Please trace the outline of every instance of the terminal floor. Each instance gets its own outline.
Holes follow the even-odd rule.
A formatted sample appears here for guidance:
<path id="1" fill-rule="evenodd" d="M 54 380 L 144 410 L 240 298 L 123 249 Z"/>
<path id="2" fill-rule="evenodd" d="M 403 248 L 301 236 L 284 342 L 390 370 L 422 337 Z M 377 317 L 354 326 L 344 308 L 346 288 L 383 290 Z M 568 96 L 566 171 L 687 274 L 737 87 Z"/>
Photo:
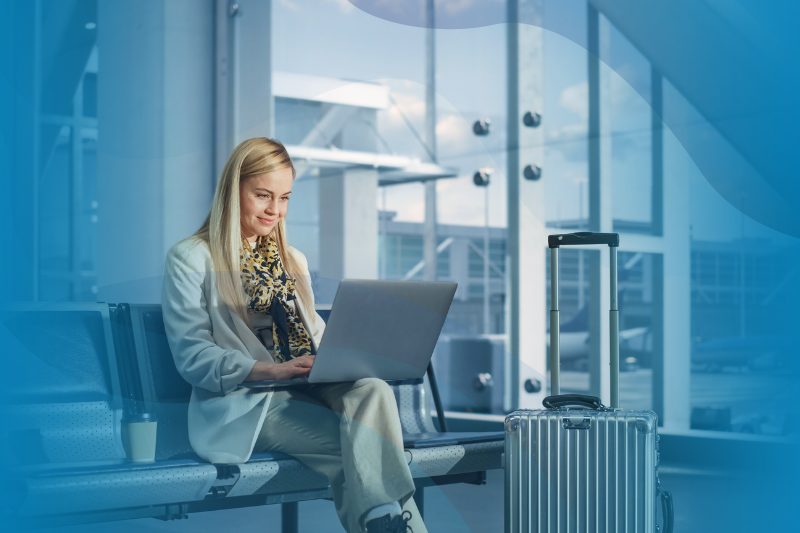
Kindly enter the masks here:
<path id="1" fill-rule="evenodd" d="M 660 478 L 663 486 L 673 492 L 676 512 L 675 533 L 750 532 L 789 531 L 777 524 L 787 523 L 796 504 L 795 495 L 786 494 L 782 502 L 755 490 L 753 480 L 737 478 L 687 470 L 671 469 L 666 464 Z M 503 529 L 503 471 L 497 470 L 488 472 L 487 484 L 482 486 L 455 485 L 426 489 L 426 525 L 431 533 L 501 533 Z M 53 533 L 79 532 L 94 533 L 108 532 L 131 533 L 148 532 L 171 533 L 217 533 L 229 531 L 266 532 L 280 533 L 280 506 L 269 506 L 193 514 L 187 519 L 168 522 L 146 519 L 41 530 Z M 331 501 L 322 500 L 300 503 L 300 533 L 339 533 L 343 532 Z"/>

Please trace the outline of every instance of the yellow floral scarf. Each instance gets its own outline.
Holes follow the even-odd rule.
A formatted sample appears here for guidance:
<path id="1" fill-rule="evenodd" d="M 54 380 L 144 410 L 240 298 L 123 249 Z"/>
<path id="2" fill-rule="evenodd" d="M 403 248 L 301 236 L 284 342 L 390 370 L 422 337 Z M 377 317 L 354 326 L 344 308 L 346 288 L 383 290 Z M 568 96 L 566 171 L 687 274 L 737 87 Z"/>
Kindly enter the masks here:
<path id="1" fill-rule="evenodd" d="M 281 261 L 276 242 L 265 236 L 260 236 L 251 249 L 250 242 L 243 239 L 240 261 L 243 286 L 248 297 L 248 313 L 267 313 L 273 316 L 273 340 L 276 359 L 281 362 L 303 355 L 315 353 L 311 340 L 302 322 L 287 302 L 297 299 L 295 281 L 286 275 Z"/>

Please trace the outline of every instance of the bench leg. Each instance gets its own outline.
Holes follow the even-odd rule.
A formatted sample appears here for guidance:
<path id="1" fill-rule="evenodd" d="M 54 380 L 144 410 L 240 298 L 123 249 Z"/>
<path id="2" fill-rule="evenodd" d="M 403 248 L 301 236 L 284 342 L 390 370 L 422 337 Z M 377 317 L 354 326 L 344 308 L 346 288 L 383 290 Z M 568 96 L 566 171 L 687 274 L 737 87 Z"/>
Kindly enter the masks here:
<path id="1" fill-rule="evenodd" d="M 299 520 L 299 515 L 298 502 L 289 502 L 281 504 L 282 509 L 281 512 L 281 517 L 282 533 L 298 533 L 299 528 L 298 524 Z"/>
<path id="2" fill-rule="evenodd" d="M 417 487 L 413 495 L 413 498 L 422 519 L 424 519 L 424 487 Z"/>

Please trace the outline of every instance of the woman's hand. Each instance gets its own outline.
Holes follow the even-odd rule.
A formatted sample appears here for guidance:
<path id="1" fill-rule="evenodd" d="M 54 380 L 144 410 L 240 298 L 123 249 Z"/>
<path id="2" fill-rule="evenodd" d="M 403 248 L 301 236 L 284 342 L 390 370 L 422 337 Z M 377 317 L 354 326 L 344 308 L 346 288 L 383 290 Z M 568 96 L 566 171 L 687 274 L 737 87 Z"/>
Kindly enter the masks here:
<path id="1" fill-rule="evenodd" d="M 277 381 L 305 377 L 309 376 L 315 357 L 312 355 L 304 355 L 282 363 L 272 363 L 260 361 L 256 363 L 245 381 L 253 381 L 272 380 Z"/>

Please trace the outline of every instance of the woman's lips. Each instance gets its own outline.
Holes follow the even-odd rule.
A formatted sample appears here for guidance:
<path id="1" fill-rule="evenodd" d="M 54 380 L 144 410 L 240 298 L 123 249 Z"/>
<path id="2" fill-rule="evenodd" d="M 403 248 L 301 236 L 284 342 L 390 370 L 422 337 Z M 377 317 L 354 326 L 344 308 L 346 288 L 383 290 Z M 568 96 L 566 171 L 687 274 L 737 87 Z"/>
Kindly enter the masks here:
<path id="1" fill-rule="evenodd" d="M 275 222 L 275 220 L 270 220 L 259 217 L 255 217 L 264 225 L 273 225 Z"/>

